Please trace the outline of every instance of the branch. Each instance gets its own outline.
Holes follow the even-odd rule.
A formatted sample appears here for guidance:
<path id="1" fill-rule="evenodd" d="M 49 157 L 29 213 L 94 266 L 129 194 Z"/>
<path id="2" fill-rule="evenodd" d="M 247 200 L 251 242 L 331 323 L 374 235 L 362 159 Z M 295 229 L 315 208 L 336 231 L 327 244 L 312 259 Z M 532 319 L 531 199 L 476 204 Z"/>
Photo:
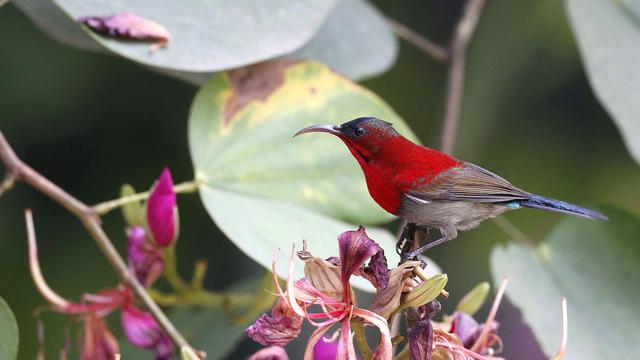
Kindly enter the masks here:
<path id="1" fill-rule="evenodd" d="M 439 62 L 444 62 L 447 60 L 449 55 L 448 50 L 438 45 L 399 22 L 390 18 L 386 18 L 393 32 L 399 37 L 405 40 L 420 50 L 428 56 Z"/>
<path id="2" fill-rule="evenodd" d="M 450 61 L 447 82 L 447 90 L 444 117 L 443 118 L 443 127 L 441 135 L 441 150 L 446 153 L 452 153 L 454 146 L 458 123 L 458 119 L 463 96 L 464 86 L 466 51 L 470 40 L 474 32 L 480 15 L 485 4 L 485 0 L 468 0 L 465 6 L 463 16 L 457 24 L 454 35 L 449 46 Z"/>
<path id="3" fill-rule="evenodd" d="M 115 271 L 122 282 L 134 291 L 178 348 L 192 350 L 185 338 L 180 334 L 156 303 L 151 298 L 143 287 L 129 270 L 126 264 L 102 228 L 100 219 L 92 208 L 78 200 L 44 177 L 19 159 L 0 130 L 0 158 L 6 168 L 7 173 L 12 175 L 17 180 L 25 183 L 49 197 L 79 218 L 89 234 L 94 240 Z"/>

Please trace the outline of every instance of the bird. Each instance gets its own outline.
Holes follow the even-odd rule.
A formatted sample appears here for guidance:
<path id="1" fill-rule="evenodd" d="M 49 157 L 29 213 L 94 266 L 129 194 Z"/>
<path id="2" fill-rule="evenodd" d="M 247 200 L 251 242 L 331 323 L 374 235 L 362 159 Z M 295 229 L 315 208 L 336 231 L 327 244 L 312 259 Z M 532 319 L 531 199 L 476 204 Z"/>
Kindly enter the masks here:
<path id="1" fill-rule="evenodd" d="M 482 221 L 499 215 L 507 211 L 522 208 L 534 208 L 593 219 L 607 220 L 606 216 L 598 212 L 565 202 L 529 193 L 516 187 L 503 178 L 477 165 L 457 159 L 447 154 L 412 142 L 398 133 L 391 123 L 372 117 L 360 117 L 339 125 L 311 125 L 297 132 L 293 137 L 309 133 L 322 132 L 331 134 L 343 141 L 363 171 L 369 193 L 375 202 L 386 211 L 422 228 L 437 228 L 440 232 L 440 238 L 404 255 L 408 258 L 413 258 L 431 248 L 456 238 L 459 231 L 469 230 L 479 225 Z"/>

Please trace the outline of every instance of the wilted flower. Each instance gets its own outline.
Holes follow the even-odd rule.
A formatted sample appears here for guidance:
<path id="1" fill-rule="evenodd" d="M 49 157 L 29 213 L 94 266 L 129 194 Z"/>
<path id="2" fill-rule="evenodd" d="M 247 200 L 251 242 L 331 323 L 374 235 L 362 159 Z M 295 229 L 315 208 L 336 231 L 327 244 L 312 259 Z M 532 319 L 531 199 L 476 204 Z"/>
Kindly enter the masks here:
<path id="1" fill-rule="evenodd" d="M 362 270 L 365 262 L 382 249 L 365 234 L 364 226 L 356 231 L 346 231 L 338 237 L 339 247 L 339 265 L 317 258 L 312 257 L 307 253 L 301 254 L 305 262 L 305 277 L 295 282 L 292 278 L 294 263 L 292 253 L 285 293 L 279 285 L 275 273 L 275 261 L 273 267 L 274 278 L 280 299 L 276 306 L 278 315 L 283 314 L 279 319 L 272 311 L 272 320 L 266 321 L 264 316 L 246 330 L 247 335 L 259 342 L 275 341 L 281 346 L 299 333 L 298 319 L 305 318 L 317 328 L 309 340 L 305 354 L 305 360 L 313 360 L 315 343 L 335 324 L 340 324 L 340 329 L 337 347 L 337 359 L 355 359 L 355 350 L 352 339 L 351 320 L 360 319 L 364 324 L 378 327 L 381 334 L 380 342 L 373 355 L 373 359 L 391 359 L 391 339 L 386 319 L 371 311 L 357 307 L 349 282 L 350 278 L 354 273 Z M 287 336 L 271 336 L 281 331 L 284 318 L 288 318 L 289 323 L 297 325 L 288 329 Z M 323 310 L 318 313 L 312 313 L 309 308 L 316 304 Z"/>
<path id="2" fill-rule="evenodd" d="M 129 265 L 139 282 L 146 287 L 154 283 L 164 270 L 164 259 L 162 253 L 155 244 L 150 242 L 147 237 L 144 228 L 137 226 L 127 229 L 127 248 Z"/>
<path id="3" fill-rule="evenodd" d="M 135 346 L 143 348 L 153 349 L 155 352 L 155 360 L 161 360 L 170 359 L 173 352 L 173 345 L 170 338 L 162 331 L 152 315 L 148 312 L 143 311 L 129 304 L 124 306 L 122 313 L 122 322 L 125 335 L 128 341 Z"/>
<path id="4" fill-rule="evenodd" d="M 280 299 L 273 308 L 270 316 L 264 314 L 259 317 L 253 325 L 246 329 L 245 333 L 255 341 L 263 345 L 271 345 L 284 346 L 299 335 L 302 323 L 303 317 L 299 316 L 288 307 L 285 300 Z"/>
<path id="5" fill-rule="evenodd" d="M 174 191 L 172 178 L 169 170 L 165 167 L 152 189 L 150 195 L 147 201 L 147 207 L 146 211 L 147 217 L 147 222 L 152 239 L 160 246 L 168 246 L 173 244 L 177 238 L 178 234 L 178 212 L 176 206 L 176 195 Z"/>

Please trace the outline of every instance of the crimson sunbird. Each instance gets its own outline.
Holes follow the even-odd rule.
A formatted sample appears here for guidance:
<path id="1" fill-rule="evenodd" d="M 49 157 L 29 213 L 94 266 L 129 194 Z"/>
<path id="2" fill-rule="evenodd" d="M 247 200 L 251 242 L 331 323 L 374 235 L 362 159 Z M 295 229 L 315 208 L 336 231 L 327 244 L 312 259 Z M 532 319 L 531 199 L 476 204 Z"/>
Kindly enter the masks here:
<path id="1" fill-rule="evenodd" d="M 457 237 L 458 230 L 467 230 L 477 226 L 484 220 L 521 207 L 535 208 L 594 219 L 608 219 L 603 214 L 565 202 L 532 194 L 516 187 L 501 177 L 479 166 L 456 159 L 444 153 L 414 143 L 399 134 L 390 123 L 373 117 L 361 117 L 339 125 L 313 125 L 298 131 L 294 136 L 314 132 L 324 132 L 332 134 L 342 140 L 362 168 L 370 195 L 384 210 L 419 226 L 438 228 L 442 237 L 404 256 L 412 258 L 428 249 Z"/>

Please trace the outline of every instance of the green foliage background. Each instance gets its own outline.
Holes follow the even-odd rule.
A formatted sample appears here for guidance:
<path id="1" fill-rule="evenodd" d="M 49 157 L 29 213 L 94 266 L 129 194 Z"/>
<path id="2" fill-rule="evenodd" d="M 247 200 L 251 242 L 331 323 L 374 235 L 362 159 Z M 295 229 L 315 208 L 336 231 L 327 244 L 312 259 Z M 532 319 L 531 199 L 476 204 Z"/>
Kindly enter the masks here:
<path id="1" fill-rule="evenodd" d="M 554 0 L 527 2 L 495 0 L 488 3 L 470 47 L 467 68 L 467 83 L 455 155 L 497 172 L 519 186 L 534 192 L 582 204 L 609 203 L 640 213 L 640 168 L 630 157 L 615 126 L 594 97 L 588 84 L 562 3 Z M 0 102 L 2 130 L 24 160 L 60 186 L 90 204 L 117 197 L 120 184 L 128 182 L 144 190 L 166 164 L 171 168 L 177 182 L 191 179 L 193 173 L 187 142 L 187 114 L 197 87 L 152 72 L 124 59 L 76 50 L 58 44 L 36 29 L 24 15 L 8 4 L 0 10 Z M 0 200 L 0 292 L 16 315 L 20 329 L 20 358 L 34 358 L 37 345 L 33 310 L 43 303 L 29 278 L 22 208 L 28 206 L 34 210 L 43 270 L 51 286 L 69 299 L 116 283 L 116 277 L 75 218 L 31 189 L 19 185 Z M 437 147 L 442 109 L 445 66 L 431 61 L 406 43 L 402 43 L 397 64 L 387 73 L 362 83 L 382 97 L 410 126 L 425 145 Z M 181 271 L 189 275 L 193 259 L 204 256 L 211 264 L 206 286 L 218 290 L 240 279 L 257 276 L 263 269 L 246 257 L 216 229 L 196 195 L 179 196 L 181 228 L 179 251 Z M 478 282 L 490 279 L 488 259 L 493 245 L 510 240 L 495 224 L 488 222 L 479 229 L 461 234 L 456 241 L 438 248 L 430 254 L 449 275 L 448 289 L 456 300 Z M 379 9 L 440 43 L 445 43 L 459 14 L 461 1 L 377 1 Z M 507 358 L 538 359 L 543 356 L 515 309 L 506 305 L 498 313 Z M 505 215 L 532 239 L 543 240 L 561 216 L 524 209 Z M 45 314 L 46 346 L 51 357 L 63 343 L 64 317 Z M 105 228 L 122 250 L 125 238 L 120 216 L 116 211 L 104 218 Z M 228 358 L 240 358 L 255 349 L 255 344 L 246 342 Z M 452 310 L 455 300 L 445 305 L 445 310 Z"/>

